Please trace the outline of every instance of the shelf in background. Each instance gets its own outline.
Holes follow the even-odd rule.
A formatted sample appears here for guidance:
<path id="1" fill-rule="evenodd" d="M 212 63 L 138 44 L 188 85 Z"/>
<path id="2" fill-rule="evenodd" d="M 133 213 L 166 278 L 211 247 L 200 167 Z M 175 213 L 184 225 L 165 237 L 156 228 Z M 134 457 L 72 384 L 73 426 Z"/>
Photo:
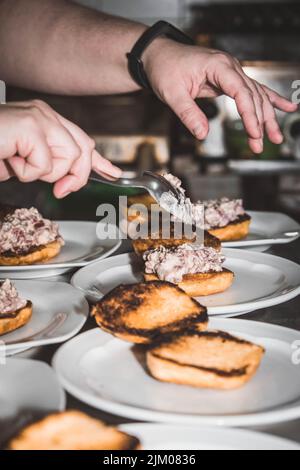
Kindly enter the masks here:
<path id="1" fill-rule="evenodd" d="M 261 175 L 277 175 L 285 173 L 291 173 L 300 172 L 300 161 L 290 160 L 232 160 L 232 159 L 227 162 L 228 169 L 233 172 L 242 176 Z"/>

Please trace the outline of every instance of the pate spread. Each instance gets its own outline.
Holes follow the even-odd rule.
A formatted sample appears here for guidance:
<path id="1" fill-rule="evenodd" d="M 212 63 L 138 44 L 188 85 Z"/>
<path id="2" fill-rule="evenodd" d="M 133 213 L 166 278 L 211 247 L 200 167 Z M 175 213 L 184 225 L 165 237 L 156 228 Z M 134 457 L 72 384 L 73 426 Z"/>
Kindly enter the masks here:
<path id="1" fill-rule="evenodd" d="M 7 280 L 0 284 L 0 320 L 2 316 L 12 314 L 23 308 L 27 305 L 27 301 L 21 298 L 18 293 L 16 288 L 10 280 Z"/>
<path id="2" fill-rule="evenodd" d="M 146 274 L 155 274 L 160 280 L 175 283 L 182 282 L 184 275 L 192 274 L 218 272 L 222 272 L 225 259 L 223 255 L 212 248 L 199 245 L 184 244 L 178 247 L 166 248 L 162 246 L 156 249 L 145 252 L 144 257 Z"/>
<path id="3" fill-rule="evenodd" d="M 165 174 L 164 177 L 179 191 L 180 195 L 179 202 L 171 192 L 164 194 L 161 200 L 162 207 L 173 215 L 176 220 L 180 220 L 186 223 L 194 224 L 205 230 L 209 230 L 213 229 L 222 228 L 233 222 L 237 221 L 240 217 L 245 215 L 245 211 L 243 207 L 243 201 L 240 199 L 231 200 L 227 198 L 222 198 L 218 200 L 200 201 L 196 203 L 192 203 L 190 199 L 185 196 L 185 191 L 182 187 L 182 182 L 176 177 L 170 174 Z"/>
<path id="4" fill-rule="evenodd" d="M 0 222 L 0 254 L 4 254 L 9 253 L 15 255 L 20 255 L 28 253 L 32 249 L 46 245 L 55 241 L 60 241 L 62 245 L 64 240 L 60 237 L 58 224 L 49 220 L 43 218 L 36 208 L 32 208 L 30 209 L 18 209 L 6 215 Z"/>

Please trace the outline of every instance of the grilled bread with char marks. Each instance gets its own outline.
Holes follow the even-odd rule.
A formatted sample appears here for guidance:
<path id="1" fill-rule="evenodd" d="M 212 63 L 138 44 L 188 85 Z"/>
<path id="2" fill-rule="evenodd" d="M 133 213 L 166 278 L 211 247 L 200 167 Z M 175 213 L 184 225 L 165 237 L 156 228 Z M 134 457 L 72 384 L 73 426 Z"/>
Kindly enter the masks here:
<path id="1" fill-rule="evenodd" d="M 147 354 L 147 365 L 152 376 L 160 381 L 196 387 L 226 390 L 232 390 L 243 386 L 254 376 L 266 351 L 261 347 L 223 332 L 215 331 L 200 332 L 196 331 L 184 331 L 180 334 L 162 338 L 160 342 L 149 347 Z"/>
<path id="2" fill-rule="evenodd" d="M 26 306 L 16 312 L 8 314 L 0 315 L 0 336 L 7 334 L 20 328 L 26 325 L 30 320 L 32 316 L 33 310 L 32 302 L 28 301 Z"/>
<path id="3" fill-rule="evenodd" d="M 201 273 L 193 274 L 188 274 L 183 276 L 183 280 L 177 284 L 182 290 L 186 292 L 189 296 L 194 297 L 208 296 L 221 293 L 225 291 L 231 287 L 233 283 L 234 279 L 234 273 L 224 268 L 222 272 Z M 153 281 L 158 280 L 157 274 L 148 274 L 144 273 L 144 277 L 145 281 Z"/>
<path id="4" fill-rule="evenodd" d="M 187 243 L 192 243 L 196 241 L 196 236 L 192 241 L 186 238 L 178 239 L 174 238 L 171 231 L 171 237 L 168 239 L 161 238 L 161 233 L 158 239 L 150 239 L 152 238 L 145 239 L 141 239 L 133 240 L 132 242 L 134 250 L 137 255 L 141 256 L 147 251 L 155 249 L 161 246 L 169 248 L 180 246 Z M 221 251 L 221 243 L 219 239 L 212 235 L 208 232 L 204 232 L 204 246 L 213 248 L 217 251 Z"/>
<path id="5" fill-rule="evenodd" d="M 17 255 L 9 253 L 0 255 L 0 265 L 5 266 L 24 266 L 33 265 L 39 263 L 44 263 L 58 256 L 60 252 L 62 247 L 62 243 L 58 240 L 49 244 L 31 249 L 28 253 Z"/>
<path id="6" fill-rule="evenodd" d="M 137 450 L 141 447 L 138 439 L 122 432 L 115 428 L 109 427 L 100 421 L 92 418 L 78 411 L 69 411 L 62 413 L 53 414 L 34 424 L 30 425 L 21 431 L 8 445 L 9 450 L 44 450 L 51 450 L 55 451 L 62 450 L 115 450 L 120 451 Z"/>
<path id="7" fill-rule="evenodd" d="M 220 240 L 222 242 L 238 241 L 244 239 L 249 235 L 249 231 L 251 222 L 251 217 L 246 214 L 240 217 L 236 221 L 231 223 L 226 226 L 221 228 L 217 228 L 209 230 L 209 233 Z"/>
<path id="8" fill-rule="evenodd" d="M 192 299 L 178 287 L 168 282 L 156 281 L 129 285 L 122 285 L 116 288 L 108 294 L 93 308 L 92 313 L 98 325 L 104 330 L 124 340 L 139 344 L 146 344 L 150 343 L 162 335 L 187 329 L 193 326 L 201 331 L 206 330 L 208 322 L 207 309 L 199 304 L 196 300 Z"/>

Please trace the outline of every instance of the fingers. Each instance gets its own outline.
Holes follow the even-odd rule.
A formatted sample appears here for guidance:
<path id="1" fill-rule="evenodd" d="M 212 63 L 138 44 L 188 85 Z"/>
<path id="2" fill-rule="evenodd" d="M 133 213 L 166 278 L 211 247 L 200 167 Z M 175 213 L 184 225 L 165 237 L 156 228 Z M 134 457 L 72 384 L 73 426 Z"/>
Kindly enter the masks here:
<path id="1" fill-rule="evenodd" d="M 235 99 L 238 110 L 241 116 L 246 130 L 249 136 L 249 144 L 254 153 L 261 153 L 263 150 L 263 140 L 265 128 L 271 142 L 278 144 L 282 144 L 283 138 L 274 108 L 287 112 L 292 112 L 297 110 L 297 106 L 284 98 L 274 91 L 264 86 L 253 80 L 245 74 L 240 64 L 236 61 L 232 60 L 230 64 L 222 64 L 216 71 L 216 83 L 225 94 Z"/>
<path id="2" fill-rule="evenodd" d="M 6 162 L 4 161 L 0 161 L 0 181 L 2 182 L 6 181 L 10 179 L 12 175 L 12 170 L 11 172 Z"/>
<path id="3" fill-rule="evenodd" d="M 45 138 L 36 134 L 32 134 L 30 137 L 30 147 L 26 145 L 24 147 L 24 142 L 18 144 L 18 156 L 14 156 L 7 159 L 8 162 L 16 177 L 22 182 L 32 182 L 42 178 L 45 173 L 52 171 L 52 157 Z"/>
<path id="4" fill-rule="evenodd" d="M 84 177 L 83 173 L 81 171 L 81 167 L 83 166 L 79 164 L 83 162 L 80 158 L 77 163 L 73 167 L 70 173 L 55 183 L 54 188 L 54 194 L 57 199 L 61 199 L 66 197 L 72 193 L 78 191 L 84 187 L 87 183 L 88 179 Z"/>
<path id="5" fill-rule="evenodd" d="M 81 149 L 80 147 L 67 129 L 60 125 L 54 125 L 49 132 L 47 138 L 47 142 L 51 151 L 53 162 L 53 166 L 52 171 L 45 175 L 42 180 L 49 183 L 54 183 L 69 173 L 72 167 L 81 156 Z"/>
<path id="6" fill-rule="evenodd" d="M 254 94 L 259 96 L 260 102 L 256 103 L 257 113 L 260 119 L 261 111 L 263 114 L 263 127 L 262 132 L 266 131 L 270 141 L 276 144 L 281 144 L 284 138 L 279 124 L 275 110 L 276 109 L 286 112 L 295 112 L 298 108 L 298 106 L 280 95 L 276 92 L 252 79 L 245 74 L 239 63 L 237 69 L 241 76 L 245 78 L 248 84 L 251 89 L 255 88 Z M 260 145 L 254 142 L 250 142 L 251 148 L 257 147 L 257 151 Z"/>
<path id="7" fill-rule="evenodd" d="M 282 143 L 284 138 L 278 122 L 275 110 L 268 96 L 265 92 L 263 87 L 260 87 L 260 92 L 262 96 L 263 100 L 264 122 L 266 131 L 269 138 L 271 142 L 278 145 Z"/>
<path id="8" fill-rule="evenodd" d="M 243 121 L 246 130 L 248 134 L 251 141 L 259 141 L 262 139 L 262 135 L 260 118 L 260 114 L 257 110 L 257 106 L 255 98 L 253 94 L 249 89 L 244 87 L 237 92 L 234 98 L 235 99 L 238 111 Z"/>
<path id="9" fill-rule="evenodd" d="M 108 160 L 103 157 L 95 150 L 93 153 L 92 158 L 92 167 L 94 171 L 100 174 L 108 179 L 111 177 L 116 178 L 120 178 L 122 175 L 122 170 L 114 165 Z"/>
<path id="10" fill-rule="evenodd" d="M 91 152 L 89 148 L 82 148 L 81 156 L 73 165 L 70 170 L 68 174 L 58 181 L 57 182 L 54 187 L 54 194 L 58 199 L 63 198 L 69 195 L 70 193 L 78 191 L 86 185 L 91 171 Z"/>
<path id="11" fill-rule="evenodd" d="M 122 173 L 120 169 L 114 166 L 106 160 L 101 157 L 95 150 L 95 142 L 83 131 L 77 126 L 61 116 L 58 115 L 57 118 L 68 130 L 81 150 L 81 156 L 73 165 L 70 170 L 69 174 L 56 183 L 54 191 L 55 196 L 59 198 L 65 197 L 69 194 L 82 188 L 87 184 L 92 168 L 96 171 L 103 171 L 111 176 L 120 177 L 121 173 Z"/>
<path id="12" fill-rule="evenodd" d="M 263 102 L 263 98 L 261 94 L 259 92 L 258 85 L 257 87 L 255 83 L 252 83 L 249 79 L 249 88 L 252 90 L 254 102 L 255 103 L 256 111 L 260 127 L 262 137 L 259 139 L 253 139 L 249 138 L 249 145 L 253 152 L 257 154 L 259 154 L 263 152 L 264 146 L 264 138 L 263 140 L 264 132 L 264 121 Z"/>
<path id="13" fill-rule="evenodd" d="M 246 83 L 252 94 L 255 110 L 260 128 L 262 137 L 258 139 L 254 139 L 250 134 L 249 139 L 249 145 L 254 153 L 262 153 L 264 146 L 263 138 L 265 129 L 271 142 L 277 144 L 281 144 L 283 141 L 283 137 L 277 118 L 275 111 L 274 106 L 280 109 L 291 112 L 296 110 L 298 108 L 283 97 L 247 76 L 245 74 L 241 67 L 238 67 L 237 71 Z"/>
<path id="14" fill-rule="evenodd" d="M 175 113 L 183 123 L 188 129 L 197 139 L 202 140 L 206 138 L 209 131 L 209 126 L 207 118 L 193 99 L 186 90 L 181 90 L 179 93 L 178 90 L 174 90 L 174 92 L 170 91 L 170 97 L 167 101 L 167 104 L 172 108 Z"/>
<path id="15" fill-rule="evenodd" d="M 262 88 L 268 97 L 272 105 L 279 110 L 286 112 L 293 112 L 297 111 L 298 107 L 298 105 L 288 100 L 266 86 L 262 85 Z"/>
<path id="16" fill-rule="evenodd" d="M 61 180 L 57 182 L 54 188 L 54 193 L 58 198 L 65 197 L 71 193 L 79 190 L 87 184 L 92 166 L 92 153 L 94 149 L 94 142 L 77 126 L 61 116 L 57 115 L 59 121 L 70 133 L 80 149 L 80 157 L 73 165 L 70 170 L 69 175 L 66 176 Z"/>
<path id="17" fill-rule="evenodd" d="M 250 85 L 255 86 L 256 93 L 260 98 L 259 113 L 263 112 L 262 113 L 263 117 L 263 126 L 262 131 L 266 130 L 269 139 L 272 143 L 277 144 L 281 144 L 283 141 L 283 135 L 281 131 L 274 107 L 270 99 L 270 97 L 266 92 L 264 86 L 255 81 L 251 81 L 249 77 Z M 291 105 L 291 103 L 286 100 L 276 93 L 272 92 L 276 95 L 279 100 Z"/>
<path id="18" fill-rule="evenodd" d="M 45 182 L 54 183 L 63 177 L 68 174 L 76 160 L 80 158 L 81 154 L 81 148 L 77 145 L 76 141 L 66 127 L 59 122 L 57 113 L 45 102 L 38 100 L 34 100 L 29 102 L 24 102 L 18 103 L 18 106 L 28 110 L 33 110 L 39 114 L 39 120 L 40 124 L 44 123 L 44 127 L 45 131 L 47 144 L 50 150 L 52 158 L 52 170 L 43 175 L 40 179 Z"/>
<path id="19" fill-rule="evenodd" d="M 108 160 L 102 157 L 95 149 L 95 141 L 88 136 L 85 132 L 76 125 L 58 114 L 59 121 L 67 128 L 74 138 L 79 146 L 86 151 L 89 151 L 91 159 L 91 165 L 90 172 L 92 168 L 97 172 L 103 172 L 110 176 L 115 178 L 119 178 L 122 174 L 122 170 L 118 167 L 114 165 Z"/>
<path id="20" fill-rule="evenodd" d="M 248 85 L 244 78 L 235 70 L 228 67 L 224 72 L 224 67 L 222 67 L 222 74 L 219 73 L 218 81 L 223 92 L 235 100 L 238 111 L 243 121 L 246 130 L 250 138 L 250 142 L 256 141 L 262 139 L 262 135 L 260 118 L 257 111 L 257 104 L 255 95 Z"/>
<path id="21" fill-rule="evenodd" d="M 87 184 L 92 168 L 97 172 L 110 177 L 121 177 L 122 171 L 103 158 L 95 150 L 95 142 L 80 128 L 58 114 L 45 103 L 38 101 L 31 101 L 5 105 L 0 108 L 0 126 L 2 130 L 0 141 L 0 180 L 6 180 L 13 174 L 23 182 L 31 182 L 39 179 L 46 182 L 55 183 L 54 191 L 56 196 L 60 198 L 80 189 Z"/>
<path id="22" fill-rule="evenodd" d="M 10 116 L 13 126 L 9 127 L 13 130 L 8 140 L 14 143 L 14 148 L 10 147 L 10 153 L 7 160 L 11 169 L 18 178 L 23 182 L 31 182 L 39 179 L 50 183 L 55 181 L 68 173 L 73 164 L 80 155 L 80 150 L 72 136 L 57 120 L 53 111 L 46 114 L 40 107 L 40 103 L 32 102 L 12 104 L 7 106 L 4 112 L 7 121 Z"/>
<path id="23" fill-rule="evenodd" d="M 283 141 L 283 136 L 276 114 L 274 107 L 280 109 L 285 108 L 286 111 L 294 111 L 298 108 L 295 105 L 267 87 L 264 86 L 254 80 L 252 80 L 248 77 L 245 77 L 250 87 L 255 87 L 255 94 L 259 96 L 260 100 L 257 108 L 260 115 L 263 114 L 263 127 L 262 131 L 266 130 L 268 136 L 271 142 L 275 144 L 281 144 Z M 252 143 L 251 148 L 256 145 Z M 241 68 L 241 73 L 244 74 L 244 73 Z M 263 151 L 263 145 L 262 148 Z"/>

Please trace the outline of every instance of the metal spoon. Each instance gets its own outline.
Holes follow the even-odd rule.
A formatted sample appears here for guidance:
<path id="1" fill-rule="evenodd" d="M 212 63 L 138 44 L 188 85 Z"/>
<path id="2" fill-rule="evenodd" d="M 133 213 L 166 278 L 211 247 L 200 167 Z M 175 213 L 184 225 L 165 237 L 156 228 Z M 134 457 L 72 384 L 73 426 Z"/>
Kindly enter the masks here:
<path id="1" fill-rule="evenodd" d="M 175 196 L 178 201 L 180 200 L 180 192 L 169 183 L 165 178 L 150 171 L 146 171 L 140 176 L 133 178 L 124 178 L 107 180 L 100 176 L 93 173 L 90 178 L 90 181 L 96 182 L 116 187 L 145 189 L 159 204 L 163 194 L 170 192 Z"/>

